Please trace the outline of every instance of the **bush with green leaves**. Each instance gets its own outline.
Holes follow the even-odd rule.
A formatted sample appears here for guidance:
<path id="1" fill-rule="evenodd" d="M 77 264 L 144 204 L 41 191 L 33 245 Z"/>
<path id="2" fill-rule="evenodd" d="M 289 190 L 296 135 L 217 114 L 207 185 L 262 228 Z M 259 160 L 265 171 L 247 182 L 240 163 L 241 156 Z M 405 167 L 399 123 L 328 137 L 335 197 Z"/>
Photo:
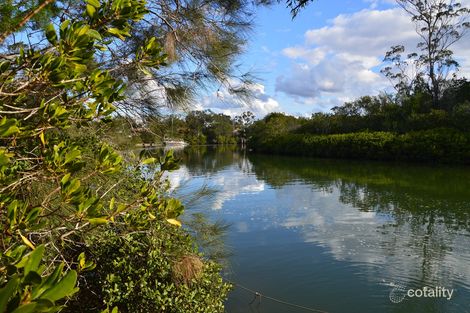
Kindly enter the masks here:
<path id="1" fill-rule="evenodd" d="M 455 163 L 463 163 L 468 164 L 470 160 L 470 134 L 453 129 L 445 128 L 409 132 L 404 134 L 388 132 L 362 132 L 343 134 L 320 135 L 287 133 L 261 140 L 251 142 L 253 149 L 258 152 L 330 158 L 368 159 L 377 160 L 412 161 Z"/>
<path id="2" fill-rule="evenodd" d="M 125 44 L 131 29 L 147 12 L 145 0 L 90 0 L 75 7 L 83 12 L 80 19 L 60 21 L 60 25 L 49 25 L 43 30 L 47 41 L 0 57 L 0 220 L 1 225 L 0 284 L 0 312 L 58 312 L 71 303 L 86 303 L 82 293 L 96 277 L 100 296 L 93 307 L 81 307 L 81 311 L 116 311 L 115 305 L 124 312 L 147 311 L 145 307 L 160 307 L 159 312 L 182 312 L 194 303 L 214 306 L 213 312 L 219 312 L 228 287 L 222 283 L 216 266 L 206 262 L 197 284 L 179 284 L 166 278 L 168 267 L 182 255 L 195 253 L 190 239 L 185 237 L 176 218 L 183 212 L 180 201 L 167 197 L 168 183 L 163 177 L 165 172 L 178 168 L 172 153 L 146 158 L 122 153 L 92 133 L 96 125 L 112 119 L 116 104 L 123 99 L 124 83 L 113 76 L 113 69 L 99 63 L 97 55 L 107 52 L 107 47 Z M 152 37 L 141 46 L 128 63 L 144 72 L 164 65 L 166 58 L 156 40 Z M 161 287 L 151 294 L 149 288 L 136 291 L 136 298 L 127 297 L 144 284 Z M 134 262 L 142 251 L 150 252 L 146 262 Z M 113 273 L 131 280 L 113 280 Z M 220 288 L 218 293 L 212 292 L 214 287 Z"/>
<path id="3" fill-rule="evenodd" d="M 87 288 L 82 288 L 76 301 L 70 303 L 66 312 L 94 312 L 91 308 L 101 307 L 103 299 L 109 307 L 118 307 L 120 312 L 223 312 L 223 301 L 229 289 L 229 285 L 223 282 L 220 273 L 220 266 L 210 261 L 204 261 L 194 248 L 193 238 L 168 223 L 156 222 L 151 228 L 137 231 L 131 231 L 125 226 L 109 225 L 103 233 L 93 239 L 88 248 L 92 259 L 96 260 L 97 268 L 82 276 L 82 283 Z M 116 233 L 126 234 L 117 237 Z M 178 266 L 181 261 L 184 267 Z"/>

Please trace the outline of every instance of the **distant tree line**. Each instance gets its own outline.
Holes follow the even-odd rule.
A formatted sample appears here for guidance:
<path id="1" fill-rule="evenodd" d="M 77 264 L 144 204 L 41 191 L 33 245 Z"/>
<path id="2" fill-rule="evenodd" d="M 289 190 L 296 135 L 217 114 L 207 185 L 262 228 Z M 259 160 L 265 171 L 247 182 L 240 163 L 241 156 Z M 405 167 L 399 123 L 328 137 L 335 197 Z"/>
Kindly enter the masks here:
<path id="1" fill-rule="evenodd" d="M 405 54 L 405 46 L 396 44 L 386 53 L 383 61 L 385 65 L 381 71 L 390 81 L 395 89 L 395 93 L 376 96 L 366 96 L 333 108 L 331 113 L 315 113 L 309 118 L 298 118 L 278 113 L 271 114 L 253 124 L 249 133 L 251 147 L 258 151 L 275 153 L 296 154 L 325 157 L 362 158 L 402 160 L 417 160 L 470 163 L 470 83 L 466 78 L 458 79 L 456 74 L 460 65 L 453 57 L 453 53 L 450 47 L 465 36 L 470 28 L 469 9 L 455 1 L 437 0 L 422 1 L 418 0 L 396 0 L 397 4 L 410 16 L 420 40 L 415 51 Z"/>
<path id="2" fill-rule="evenodd" d="M 462 79 L 446 90 L 443 95 L 435 105 L 430 94 L 423 91 L 417 92 L 400 102 L 395 101 L 386 95 L 362 97 L 355 101 L 346 103 L 342 106 L 334 107 L 331 113 L 316 113 L 300 127 L 299 132 L 304 132 L 318 134 L 348 133 L 362 131 L 388 131 L 400 133 L 443 127 L 453 128 L 463 131 L 470 131 L 470 82 Z"/>
<path id="3" fill-rule="evenodd" d="M 247 140 L 247 131 L 254 121 L 255 117 L 253 113 L 248 111 L 234 117 L 220 113 L 215 113 L 209 109 L 204 111 L 192 111 L 184 115 L 170 114 L 172 115 L 150 116 L 142 121 L 134 121 L 121 117 L 116 117 L 110 120 L 103 133 L 120 146 L 131 146 L 140 142 L 146 145 L 161 144 L 166 140 L 183 140 L 192 145 L 219 144 L 239 144 L 244 145 Z"/>
<path id="4" fill-rule="evenodd" d="M 444 91 L 443 95 L 436 104 L 433 100 L 432 95 L 424 90 L 412 94 L 401 101 L 388 95 L 366 96 L 333 108 L 331 113 L 314 113 L 309 119 L 290 116 L 280 113 L 271 113 L 261 120 L 255 122 L 249 129 L 250 147 L 256 151 L 274 153 L 327 157 L 428 161 L 470 163 L 470 83 L 466 80 L 458 80 Z"/>

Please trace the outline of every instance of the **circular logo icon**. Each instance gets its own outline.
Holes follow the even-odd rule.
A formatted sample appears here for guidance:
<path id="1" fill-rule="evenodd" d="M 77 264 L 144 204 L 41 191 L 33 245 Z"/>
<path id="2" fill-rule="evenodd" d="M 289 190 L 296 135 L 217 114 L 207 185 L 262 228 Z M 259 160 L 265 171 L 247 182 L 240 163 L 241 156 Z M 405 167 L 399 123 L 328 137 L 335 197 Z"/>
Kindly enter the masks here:
<path id="1" fill-rule="evenodd" d="M 389 294 L 390 301 L 393 303 L 399 303 L 403 301 L 406 296 L 407 290 L 405 286 L 398 284 L 392 284 L 393 287 Z"/>

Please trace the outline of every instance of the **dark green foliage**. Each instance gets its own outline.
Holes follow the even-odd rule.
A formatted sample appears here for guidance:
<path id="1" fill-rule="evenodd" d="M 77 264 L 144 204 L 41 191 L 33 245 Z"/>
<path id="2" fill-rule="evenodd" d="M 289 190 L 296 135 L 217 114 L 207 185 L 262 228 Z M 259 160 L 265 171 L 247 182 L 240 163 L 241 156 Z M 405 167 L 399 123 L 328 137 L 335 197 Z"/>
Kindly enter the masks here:
<path id="1" fill-rule="evenodd" d="M 264 141 L 252 142 L 252 146 L 255 151 L 291 155 L 298 155 L 329 158 L 345 158 L 405 161 L 416 161 L 458 163 L 470 164 L 470 134 L 451 129 L 442 128 L 430 130 L 409 132 L 404 134 L 399 134 L 388 132 L 362 132 L 347 134 L 319 135 L 297 134 L 284 134 Z"/>
<path id="2" fill-rule="evenodd" d="M 454 107 L 452 113 L 451 112 L 451 117 L 455 125 L 458 129 L 464 130 L 468 130 L 468 129 L 470 122 L 470 100 L 468 100 Z"/>
<path id="3" fill-rule="evenodd" d="M 57 302 L 63 298 L 71 296 L 79 290 L 75 287 L 77 279 L 77 272 L 73 270 L 64 273 L 64 264 L 57 266 L 54 271 L 46 275 L 42 275 L 44 269 L 42 263 L 45 250 L 45 245 L 40 245 L 30 252 L 26 248 L 26 246 L 20 246 L 11 251 L 6 251 L 0 255 L 3 264 L 8 264 L 8 276 L 1 272 L 0 281 L 0 312 L 58 312 L 61 308 Z M 25 299 L 23 289 L 27 291 L 28 299 Z"/>
<path id="4" fill-rule="evenodd" d="M 454 111 L 456 107 L 466 102 L 470 101 L 470 82 L 465 79 L 461 79 L 454 82 L 445 90 L 443 96 L 440 101 L 439 108 L 445 110 L 446 112 L 450 112 Z"/>
<path id="5" fill-rule="evenodd" d="M 216 114 L 209 128 L 208 138 L 210 142 L 211 138 L 215 142 L 220 142 L 225 143 L 229 141 L 228 138 L 233 137 L 233 129 L 234 129 L 231 118 L 229 116 L 222 114 Z"/>
<path id="6" fill-rule="evenodd" d="M 171 115 L 159 117 L 158 116 L 148 117 L 145 122 L 145 126 L 139 129 L 140 134 L 143 142 L 153 143 L 155 142 L 160 143 L 166 139 L 178 139 L 183 140 L 192 145 L 215 144 L 236 144 L 246 134 L 242 132 L 237 132 L 238 127 L 237 120 L 227 115 L 206 110 L 207 111 L 192 111 L 186 114 L 184 118 L 177 115 Z"/>
<path id="7" fill-rule="evenodd" d="M 80 291 L 77 300 L 69 304 L 67 312 L 99 312 L 107 306 L 113 307 L 117 306 L 120 312 L 202 312 L 223 312 L 223 302 L 229 290 L 229 285 L 223 282 L 219 274 L 220 267 L 213 262 L 205 261 L 202 268 L 196 268 L 201 271 L 193 275 L 188 282 L 182 283 L 178 278 L 183 274 L 176 264 L 187 256 L 192 256 L 196 261 L 201 258 L 193 246 L 192 238 L 173 226 L 162 223 L 155 223 L 151 228 L 145 231 L 129 232 L 118 227 L 109 227 L 104 233 L 93 239 L 89 249 L 92 260 L 96 262 L 97 266 L 96 270 L 83 276 L 80 282 L 83 286 Z M 129 234 L 123 236 L 118 235 L 124 231 Z"/>
<path id="8" fill-rule="evenodd" d="M 357 100 L 332 109 L 333 113 L 316 113 L 303 123 L 301 127 L 295 131 L 296 133 L 319 134 L 338 134 L 368 131 L 387 131 L 400 133 L 444 127 L 457 129 L 466 132 L 470 131 L 470 121 L 467 117 L 466 103 L 470 102 L 469 83 L 463 80 L 448 88 L 438 106 L 433 107 L 430 95 L 424 92 L 417 92 L 404 99 L 399 103 L 388 96 L 364 97 Z"/>
<path id="9" fill-rule="evenodd" d="M 304 121 L 305 120 L 290 116 L 286 115 L 282 113 L 269 113 L 264 119 L 254 122 L 248 131 L 248 135 L 249 139 L 252 143 L 257 143 L 266 141 L 271 139 L 276 138 L 281 135 L 299 130 Z"/>
<path id="10" fill-rule="evenodd" d="M 155 141 L 155 137 L 153 133 L 150 131 L 146 129 L 140 129 L 139 131 L 139 135 L 141 140 L 144 145 L 146 144 L 151 146 L 154 145 Z"/>
<path id="11" fill-rule="evenodd" d="M 201 259 L 191 258 L 202 272 L 195 283 L 164 280 L 160 294 L 150 293 L 150 289 L 125 297 L 144 283 L 155 284 L 153 277 L 167 275 L 165 266 L 187 254 L 196 254 L 178 219 L 184 209 L 182 203 L 168 195 L 168 181 L 163 178 L 164 173 L 178 168 L 177 161 L 171 152 L 146 158 L 144 154 L 138 157 L 130 151 L 118 151 L 116 143 L 101 134 L 107 126 L 122 131 L 121 136 L 129 133 L 113 113 L 124 98 L 124 82 L 116 78 L 105 62 L 98 62 L 100 53 L 125 41 L 133 27 L 147 12 L 144 1 L 136 0 L 104 1 L 89 0 L 76 8 L 81 10 L 76 19 L 61 21 L 59 25 L 50 25 L 41 33 L 46 39 L 41 46 L 29 46 L 12 55 L 0 54 L 0 173 L 0 241 L 2 249 L 0 256 L 0 312 L 58 312 L 73 299 L 82 306 L 73 312 L 110 311 L 116 305 L 129 312 L 148 311 L 145 306 L 153 304 L 151 311 L 187 312 L 189 308 L 199 306 L 221 308 L 227 289 L 222 283 L 216 266 Z M 149 38 L 139 46 L 129 62 L 141 72 L 158 69 L 165 64 L 166 57 L 156 39 Z M 96 292 L 92 303 L 85 301 L 92 298 L 83 293 L 87 282 Z M 138 262 L 144 252 L 152 252 L 147 263 Z M 157 308 L 161 303 L 170 303 L 174 307 Z M 123 279 L 115 282 L 110 277 L 122 275 Z M 208 286 L 218 287 L 218 294 L 209 290 Z M 76 294 L 78 288 L 83 292 Z"/>
<path id="12" fill-rule="evenodd" d="M 245 111 L 247 112 L 244 112 L 240 115 L 235 117 L 234 121 L 235 125 L 235 129 L 234 130 L 236 133 L 241 145 L 245 147 L 248 136 L 248 130 L 250 126 L 254 123 L 255 117 L 253 113 L 249 111 Z"/>
<path id="13" fill-rule="evenodd" d="M 97 137 L 104 138 L 108 142 L 109 142 L 120 150 L 128 150 L 135 147 L 135 144 L 140 142 L 141 138 L 140 134 L 138 131 L 139 127 L 134 121 L 121 117 L 115 117 L 104 123 L 93 124 L 94 131 L 93 132 Z M 81 130 L 77 129 L 74 131 L 78 132 Z"/>

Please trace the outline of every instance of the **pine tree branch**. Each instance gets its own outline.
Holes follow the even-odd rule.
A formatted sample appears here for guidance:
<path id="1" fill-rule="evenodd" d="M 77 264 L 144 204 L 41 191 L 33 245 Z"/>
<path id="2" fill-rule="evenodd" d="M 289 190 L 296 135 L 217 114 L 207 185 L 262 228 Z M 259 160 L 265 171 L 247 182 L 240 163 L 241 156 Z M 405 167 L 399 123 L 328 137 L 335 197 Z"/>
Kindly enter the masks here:
<path id="1" fill-rule="evenodd" d="M 21 21 L 19 24 L 13 27 L 9 30 L 1 34 L 0 35 L 0 44 L 10 35 L 15 32 L 22 28 L 26 23 L 48 5 L 55 1 L 56 0 L 46 0 L 36 8 L 28 13 Z"/>

